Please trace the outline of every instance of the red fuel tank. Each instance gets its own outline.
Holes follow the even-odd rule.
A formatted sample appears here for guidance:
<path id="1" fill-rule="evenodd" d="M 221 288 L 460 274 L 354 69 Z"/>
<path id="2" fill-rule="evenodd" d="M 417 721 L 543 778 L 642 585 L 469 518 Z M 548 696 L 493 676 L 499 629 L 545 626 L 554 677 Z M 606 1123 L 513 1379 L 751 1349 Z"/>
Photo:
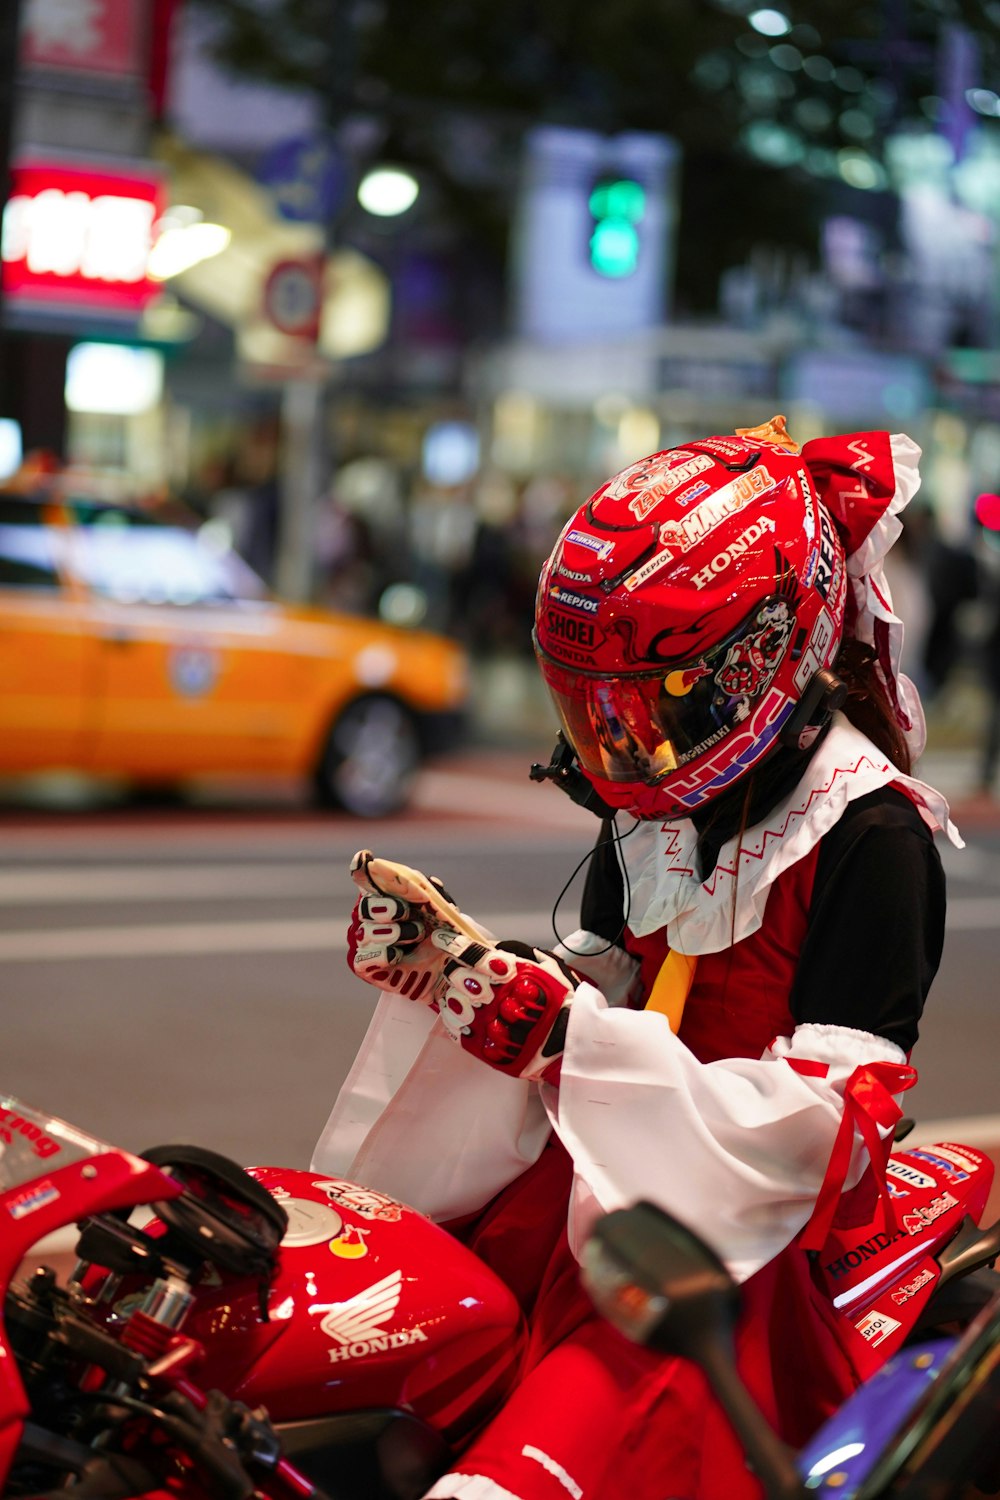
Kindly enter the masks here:
<path id="1" fill-rule="evenodd" d="M 276 1274 L 265 1292 L 249 1279 L 221 1277 L 200 1284 L 183 1330 L 204 1344 L 207 1358 L 196 1375 L 201 1386 L 218 1386 L 251 1406 L 262 1404 L 278 1422 L 379 1407 L 406 1407 L 457 1443 L 497 1409 L 517 1378 L 524 1347 L 523 1321 L 515 1297 L 479 1259 L 423 1215 L 376 1191 L 316 1173 L 260 1166 L 250 1171 L 286 1209 L 289 1221 Z M 262 1318 L 262 1296 L 266 1296 L 267 1321 Z"/>

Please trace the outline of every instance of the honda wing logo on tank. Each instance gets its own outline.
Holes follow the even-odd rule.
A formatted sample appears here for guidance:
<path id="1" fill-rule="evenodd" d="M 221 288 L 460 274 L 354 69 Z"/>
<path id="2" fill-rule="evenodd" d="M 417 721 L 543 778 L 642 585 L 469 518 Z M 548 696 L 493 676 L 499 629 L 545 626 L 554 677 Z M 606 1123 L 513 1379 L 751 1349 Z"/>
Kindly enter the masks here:
<path id="1" fill-rule="evenodd" d="M 402 1273 L 398 1270 L 345 1301 L 331 1304 L 314 1304 L 309 1311 L 326 1313 L 320 1324 L 321 1331 L 341 1345 L 328 1351 L 331 1363 L 364 1357 L 371 1353 L 401 1348 L 413 1343 L 426 1341 L 427 1335 L 418 1327 L 390 1333 L 384 1326 L 395 1314 L 401 1297 Z"/>

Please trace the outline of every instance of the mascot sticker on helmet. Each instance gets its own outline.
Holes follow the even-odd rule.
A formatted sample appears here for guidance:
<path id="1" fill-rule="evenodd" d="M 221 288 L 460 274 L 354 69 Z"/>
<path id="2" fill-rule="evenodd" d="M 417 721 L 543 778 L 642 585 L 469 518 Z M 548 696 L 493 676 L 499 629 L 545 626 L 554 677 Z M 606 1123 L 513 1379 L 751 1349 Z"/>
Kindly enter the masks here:
<path id="1" fill-rule="evenodd" d="M 756 697 L 769 683 L 792 634 L 794 618 L 784 600 L 776 600 L 763 606 L 757 613 L 752 631 L 732 644 L 715 678 L 718 687 L 729 696 Z"/>
<path id="2" fill-rule="evenodd" d="M 628 508 L 637 520 L 642 520 L 669 495 L 713 466 L 713 460 L 709 455 L 692 454 L 678 464 L 679 450 L 671 450 L 634 464 L 610 481 L 603 492 L 607 498 L 618 500 L 629 497 Z"/>

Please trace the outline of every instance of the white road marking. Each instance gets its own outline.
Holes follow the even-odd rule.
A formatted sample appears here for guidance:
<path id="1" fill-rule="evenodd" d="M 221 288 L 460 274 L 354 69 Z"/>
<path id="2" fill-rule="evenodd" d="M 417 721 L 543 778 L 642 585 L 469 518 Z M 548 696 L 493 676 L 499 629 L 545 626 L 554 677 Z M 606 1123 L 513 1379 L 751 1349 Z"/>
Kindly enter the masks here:
<path id="1" fill-rule="evenodd" d="M 51 866 L 0 872 L 0 905 L 40 905 L 73 903 L 136 902 L 164 899 L 238 899 L 301 896 L 330 897 L 349 895 L 351 889 L 345 860 L 316 861 L 310 863 L 259 865 L 220 864 L 144 865 L 109 865 L 86 868 Z"/>
<path id="2" fill-rule="evenodd" d="M 162 955 L 180 958 L 211 954 L 346 950 L 347 912 L 334 917 L 163 923 L 0 932 L 0 962 L 40 962 Z M 952 899 L 948 906 L 948 928 L 957 931 L 1000 931 L 1000 898 L 972 897 Z M 529 912 L 486 914 L 480 920 L 490 931 L 548 945 L 553 940 L 547 911 L 537 908 Z M 209 880 L 207 890 L 186 890 L 186 895 L 242 894 L 234 890 L 225 892 Z M 306 886 L 310 894 L 324 895 L 321 872 L 312 872 L 313 883 Z M 96 881 L 104 871 L 80 872 L 73 878 Z M 65 895 L 62 900 L 89 899 L 84 895 Z M 179 876 L 180 872 L 162 871 L 149 873 Z M 251 877 L 258 873 L 249 869 L 239 874 Z M 166 894 L 163 889 L 146 895 Z"/>
<path id="3" fill-rule="evenodd" d="M 1000 897 L 950 897 L 947 903 L 946 926 L 948 930 L 961 931 L 983 930 L 995 932 L 1000 932 Z"/>
<path id="4" fill-rule="evenodd" d="M 335 918 L 252 921 L 163 923 L 128 926 L 52 929 L 0 933 L 0 962 L 45 962 L 149 956 L 167 956 L 180 959 L 215 954 L 242 954 L 271 952 L 346 951 L 347 913 Z M 526 913 L 498 914 L 481 918 L 486 927 L 502 936 L 516 936 L 526 941 L 550 941 L 547 914 L 536 910 Z"/>

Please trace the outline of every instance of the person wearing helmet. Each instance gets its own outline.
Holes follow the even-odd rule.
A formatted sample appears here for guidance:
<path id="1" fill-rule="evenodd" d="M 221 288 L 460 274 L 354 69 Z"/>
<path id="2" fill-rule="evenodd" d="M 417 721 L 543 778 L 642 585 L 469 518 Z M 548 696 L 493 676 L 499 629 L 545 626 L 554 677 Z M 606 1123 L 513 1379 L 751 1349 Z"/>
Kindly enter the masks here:
<path id="1" fill-rule="evenodd" d="M 382 865 L 360 857 L 349 957 L 355 971 L 385 991 L 367 1041 L 318 1146 L 314 1164 L 396 1193 L 454 1229 L 516 1288 L 532 1320 L 529 1371 L 511 1402 L 428 1496 L 489 1500 L 754 1498 L 762 1492 L 693 1367 L 634 1349 L 598 1319 L 577 1284 L 574 1258 L 597 1214 L 648 1198 L 704 1236 L 745 1286 L 737 1353 L 744 1379 L 788 1442 L 800 1445 L 871 1367 L 872 1350 L 834 1307 L 822 1249 L 840 1223 L 883 1237 L 897 1232 L 885 1168 L 902 1095 L 917 1078 L 908 1061 L 943 942 L 944 888 L 934 833 L 959 841 L 941 796 L 909 774 L 924 741 L 918 694 L 898 669 L 901 634 L 881 565 L 918 483 L 916 444 L 876 431 L 794 445 L 778 417 L 763 426 L 657 453 L 613 476 L 569 519 L 540 575 L 534 637 L 537 658 L 560 719 L 564 746 L 547 771 L 603 819 L 583 898 L 581 927 L 550 953 L 493 940 L 451 909 L 439 887 L 411 873 L 391 890 Z"/>

